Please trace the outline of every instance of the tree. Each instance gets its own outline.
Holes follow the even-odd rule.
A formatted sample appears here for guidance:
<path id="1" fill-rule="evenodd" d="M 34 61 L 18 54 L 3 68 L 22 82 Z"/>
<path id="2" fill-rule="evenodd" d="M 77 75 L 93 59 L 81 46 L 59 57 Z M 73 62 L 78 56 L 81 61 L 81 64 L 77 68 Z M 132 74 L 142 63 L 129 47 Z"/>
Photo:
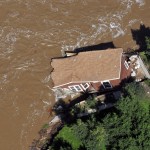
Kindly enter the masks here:
<path id="1" fill-rule="evenodd" d="M 64 149 L 69 150 L 70 148 L 74 150 L 107 150 L 105 149 L 112 150 L 146 150 L 150 149 L 150 111 L 150 102 L 145 93 L 143 88 L 137 83 L 131 83 L 127 84 L 123 90 L 123 95 L 116 107 L 117 111 L 113 112 L 107 110 L 99 119 L 100 114 L 94 115 L 87 117 L 83 119 L 77 119 L 77 121 L 64 127 L 55 138 L 54 141 L 59 138 L 63 140 L 61 147 L 57 150 Z"/>
<path id="2" fill-rule="evenodd" d="M 74 133 L 80 140 L 84 146 L 87 150 L 104 150 L 105 148 L 105 139 L 106 133 L 103 126 L 97 122 L 95 118 L 93 117 L 92 117 L 85 122 L 83 122 L 83 121 L 79 119 L 77 122 L 77 125 L 72 126 L 72 129 Z"/>
<path id="3" fill-rule="evenodd" d="M 52 142 L 54 143 L 50 146 L 49 146 L 48 150 L 72 150 L 72 148 L 70 144 L 62 139 L 63 138 L 57 138 Z"/>
<path id="4" fill-rule="evenodd" d="M 142 104 L 143 102 L 146 98 L 139 84 L 133 83 L 125 87 L 125 91 L 126 93 L 122 99 L 120 101 L 117 108 L 118 108 L 119 112 L 118 114 L 108 114 L 106 118 L 104 118 L 103 122 L 106 130 L 108 134 L 108 141 L 107 148 L 110 149 L 116 149 L 127 150 L 125 149 L 133 150 L 150 149 L 150 143 L 148 142 L 150 139 L 150 120 L 149 116 L 150 112 L 149 109 L 145 109 Z M 150 105 L 150 103 L 148 103 L 148 108 Z"/>
<path id="5" fill-rule="evenodd" d="M 97 104 L 97 102 L 95 98 L 89 97 L 86 101 L 87 106 L 85 107 L 89 108 L 93 108 L 91 109 L 96 108 Z"/>
<path id="6" fill-rule="evenodd" d="M 81 141 L 84 141 L 88 135 L 89 133 L 88 127 L 86 123 L 85 123 L 80 119 L 79 118 L 76 125 L 75 123 L 72 127 L 73 132 L 77 138 L 78 137 Z"/>
<path id="7" fill-rule="evenodd" d="M 150 56 L 150 37 L 145 36 L 147 37 L 145 37 L 146 45 L 147 48 L 145 54 L 146 52 L 146 55 Z"/>

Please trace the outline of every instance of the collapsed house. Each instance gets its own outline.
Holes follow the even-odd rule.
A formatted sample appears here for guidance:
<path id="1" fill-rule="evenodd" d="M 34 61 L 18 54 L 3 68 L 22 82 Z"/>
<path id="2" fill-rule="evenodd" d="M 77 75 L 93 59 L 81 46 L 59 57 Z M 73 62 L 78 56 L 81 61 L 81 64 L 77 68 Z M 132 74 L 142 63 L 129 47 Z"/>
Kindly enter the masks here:
<path id="1" fill-rule="evenodd" d="M 51 75 L 54 84 L 53 91 L 55 92 L 57 99 L 62 98 L 67 95 L 70 94 L 82 93 L 86 92 L 91 93 L 103 91 L 108 91 L 120 85 L 122 81 L 126 80 L 131 74 L 131 70 L 130 66 L 127 61 L 127 59 L 123 52 L 123 48 L 118 48 L 116 49 L 112 49 L 93 51 L 81 52 L 76 54 L 72 56 L 59 58 L 53 58 L 51 64 L 53 68 Z"/>

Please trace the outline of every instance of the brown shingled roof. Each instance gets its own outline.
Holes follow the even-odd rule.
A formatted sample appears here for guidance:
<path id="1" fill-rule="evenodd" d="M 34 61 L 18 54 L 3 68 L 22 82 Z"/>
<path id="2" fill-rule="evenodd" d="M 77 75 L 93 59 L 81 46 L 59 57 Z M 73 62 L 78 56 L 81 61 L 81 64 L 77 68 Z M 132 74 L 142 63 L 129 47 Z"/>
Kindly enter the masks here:
<path id="1" fill-rule="evenodd" d="M 52 79 L 54 83 L 54 86 L 57 86 L 71 82 L 77 82 L 96 81 L 102 81 L 111 79 L 120 78 L 121 60 L 121 58 L 123 50 L 122 48 L 117 48 L 119 49 L 111 49 L 95 51 L 81 52 L 77 55 L 65 58 L 59 59 L 52 59 L 52 60 L 51 64 L 54 69 L 51 75 Z"/>

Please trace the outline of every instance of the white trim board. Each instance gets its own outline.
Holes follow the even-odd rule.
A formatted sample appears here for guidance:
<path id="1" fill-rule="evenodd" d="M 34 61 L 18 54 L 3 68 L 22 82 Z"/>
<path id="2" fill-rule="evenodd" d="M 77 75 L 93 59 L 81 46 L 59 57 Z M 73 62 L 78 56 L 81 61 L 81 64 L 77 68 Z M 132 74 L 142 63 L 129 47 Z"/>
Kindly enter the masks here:
<path id="1" fill-rule="evenodd" d="M 101 81 L 78 81 L 74 82 L 68 82 L 68 83 L 56 86 L 52 87 L 55 88 L 56 88 L 69 84 L 74 84 L 79 83 L 79 84 L 93 82 L 93 83 L 96 82 L 94 83 L 99 82 L 103 82 Z M 121 78 L 114 78 L 112 79 L 107 79 L 110 81 L 119 79 Z M 105 81 L 104 79 L 103 81 Z"/>
<path id="2" fill-rule="evenodd" d="M 88 89 L 90 85 L 88 84 L 90 83 L 84 83 L 80 84 L 83 89 L 86 90 Z M 86 89 L 83 84 L 86 84 L 87 85 Z"/>

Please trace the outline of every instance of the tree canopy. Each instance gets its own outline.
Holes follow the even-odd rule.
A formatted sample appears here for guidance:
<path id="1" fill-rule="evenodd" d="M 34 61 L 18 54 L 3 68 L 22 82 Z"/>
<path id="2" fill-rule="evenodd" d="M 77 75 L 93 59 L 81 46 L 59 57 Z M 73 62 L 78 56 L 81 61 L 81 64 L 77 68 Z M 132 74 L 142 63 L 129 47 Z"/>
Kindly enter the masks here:
<path id="1" fill-rule="evenodd" d="M 150 103 L 149 98 L 145 96 L 144 91 L 139 84 L 133 83 L 125 87 L 124 91 L 126 94 L 122 98 L 118 104 L 117 108 L 118 108 L 119 112 L 118 114 L 114 113 L 113 114 L 109 114 L 104 118 L 103 122 L 108 135 L 108 143 L 107 145 L 108 149 L 120 149 L 124 150 L 126 149 L 133 150 L 150 149 L 150 142 L 149 144 L 150 138 L 150 120 L 149 116 L 150 112 Z"/>
<path id="2" fill-rule="evenodd" d="M 106 112 L 104 111 L 98 114 L 92 115 L 92 117 L 88 117 L 83 119 L 79 119 L 74 123 L 65 126 L 59 133 L 55 138 L 50 148 L 50 149 L 55 150 L 63 149 L 68 150 L 72 149 L 73 150 L 112 150 L 145 150 L 150 149 L 150 101 L 144 92 L 143 88 L 139 84 L 135 83 L 131 83 L 126 86 L 123 90 L 123 95 L 116 106 L 116 111 L 111 110 Z M 56 144 L 59 139 L 61 139 L 61 148 Z M 67 144 L 66 148 L 63 143 Z"/>

